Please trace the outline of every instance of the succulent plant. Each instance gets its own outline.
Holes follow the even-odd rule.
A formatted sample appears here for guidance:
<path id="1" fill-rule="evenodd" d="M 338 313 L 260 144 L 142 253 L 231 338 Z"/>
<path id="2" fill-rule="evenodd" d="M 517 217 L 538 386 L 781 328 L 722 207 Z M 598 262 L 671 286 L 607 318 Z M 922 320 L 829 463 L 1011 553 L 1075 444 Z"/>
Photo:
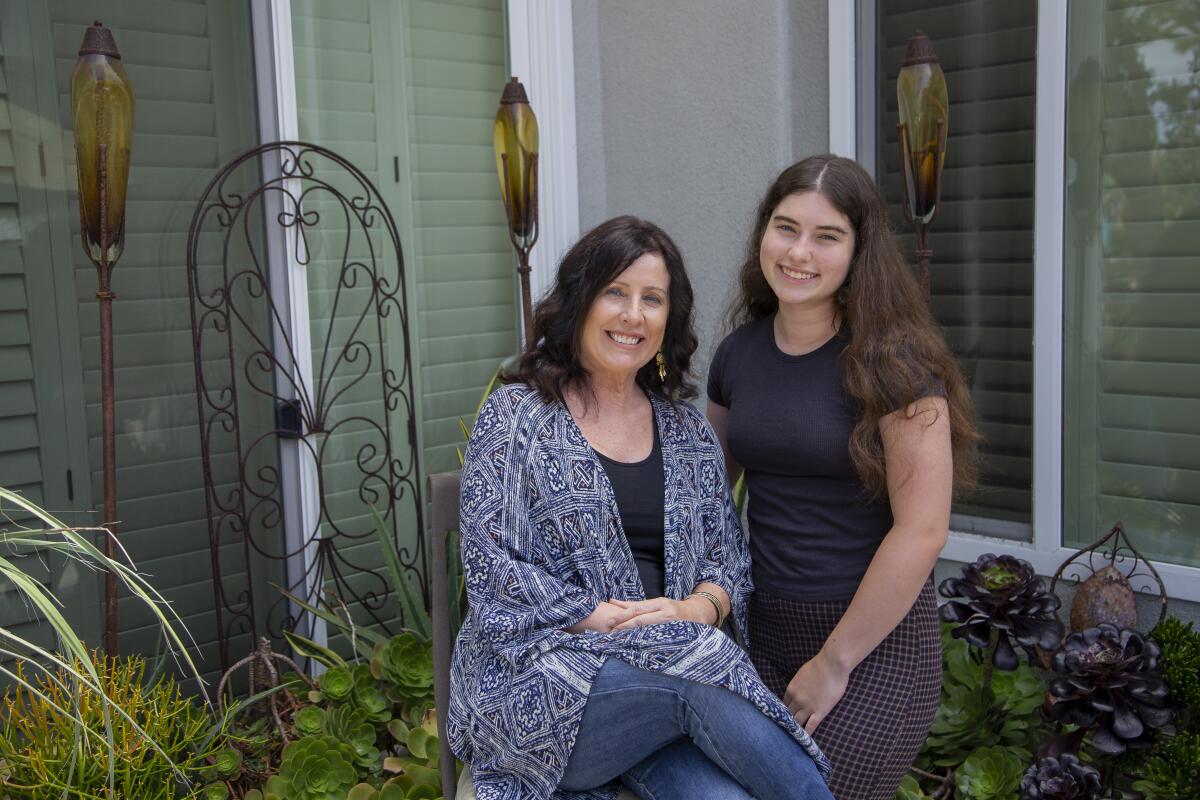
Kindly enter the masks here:
<path id="1" fill-rule="evenodd" d="M 232 747 L 227 747 L 214 754 L 213 759 L 213 768 L 216 773 L 225 779 L 233 776 L 240 771 L 243 760 L 243 756 L 241 751 Z"/>
<path id="2" fill-rule="evenodd" d="M 228 800 L 230 793 L 227 784 L 221 782 L 206 785 L 200 791 L 199 796 L 199 800 Z"/>
<path id="3" fill-rule="evenodd" d="M 1063 626 L 1054 615 L 1062 602 L 1050 591 L 1029 562 L 1006 555 L 984 554 L 971 564 L 963 566 L 961 577 L 944 580 L 937 591 L 951 601 L 942 605 L 939 612 L 942 620 L 958 625 L 952 636 L 964 639 L 977 648 L 989 648 L 993 632 L 998 635 L 992 664 L 999 670 L 1014 670 L 1018 663 L 1012 640 L 1024 648 L 1032 658 L 1034 646 L 1049 650 L 1057 646 L 1063 633 Z"/>
<path id="4" fill-rule="evenodd" d="M 1186 733 L 1171 738 L 1156 746 L 1145 764 L 1142 780 L 1135 781 L 1133 787 L 1144 794 L 1148 800 L 1174 800 L 1178 798 L 1200 798 L 1200 734 Z"/>
<path id="5" fill-rule="evenodd" d="M 377 735 L 375 726 L 361 709 L 348 705 L 343 705 L 332 710 L 325 718 L 325 732 L 341 741 L 350 745 L 355 751 L 357 765 L 371 771 L 378 771 L 380 763 L 380 750 L 376 747 Z"/>
<path id="6" fill-rule="evenodd" d="M 1031 665 L 1023 663 L 1011 672 L 999 672 L 993 675 L 989 691 L 984 691 L 983 666 L 971 657 L 971 648 L 967 643 L 950 636 L 951 625 L 942 624 L 942 639 L 944 662 L 943 685 L 941 701 L 921 755 L 921 764 L 927 768 L 956 767 L 972 752 L 981 747 L 999 745 L 1023 747 L 1032 745 L 1042 719 L 1040 710 L 1045 696 L 1045 684 Z"/>
<path id="7" fill-rule="evenodd" d="M 367 719 L 372 722 L 385 723 L 392 718 L 392 700 L 376 685 L 360 685 L 355 688 L 352 697 L 354 707 L 363 712 Z"/>
<path id="8" fill-rule="evenodd" d="M 1192 622 L 1184 623 L 1176 617 L 1169 617 L 1156 625 L 1149 636 L 1161 646 L 1160 664 L 1163 677 L 1175 701 L 1183 705 L 1200 707 L 1200 632 L 1194 631 Z"/>
<path id="9" fill-rule="evenodd" d="M 922 789 L 917 779 L 910 774 L 906 774 L 902 779 L 893 800 L 928 800 L 928 796 Z"/>
<path id="10" fill-rule="evenodd" d="M 265 792 L 267 800 L 277 797 L 281 800 L 345 800 L 347 793 L 358 781 L 358 772 L 355 766 L 355 753 L 351 747 L 331 736 L 325 734 L 304 737 L 285 746 L 278 774 L 268 781 Z"/>
<path id="11" fill-rule="evenodd" d="M 437 798 L 442 796 L 439 766 L 439 742 L 437 734 L 437 720 L 435 712 L 431 711 L 426 713 L 420 724 L 410 728 L 402 720 L 396 719 L 389 724 L 389 732 L 400 742 L 402 755 L 384 758 L 384 769 L 397 775 L 391 781 L 403 787 L 407 797 Z"/>
<path id="12" fill-rule="evenodd" d="M 298 732 L 303 735 L 318 734 L 324 730 L 326 713 L 320 706 L 304 706 L 293 714 L 293 722 Z"/>
<path id="13" fill-rule="evenodd" d="M 319 683 L 321 694 L 333 701 L 339 702 L 348 699 L 355 687 L 354 675 L 349 667 L 337 666 L 326 671 L 320 678 Z"/>
<path id="14" fill-rule="evenodd" d="M 1023 772 L 1025 754 L 1007 747 L 986 747 L 975 750 L 956 771 L 955 778 L 957 796 L 966 800 L 1006 800 L 1015 793 Z"/>
<path id="15" fill-rule="evenodd" d="M 346 800 L 408 800 L 409 796 L 403 787 L 395 781 L 391 779 L 378 788 L 366 783 L 359 784 L 353 788 L 347 796 Z M 441 798 L 440 792 L 436 797 Z"/>
<path id="16" fill-rule="evenodd" d="M 1122 754 L 1128 747 L 1146 746 L 1156 731 L 1170 721 L 1173 711 L 1165 704 L 1168 692 L 1158 667 L 1159 646 L 1133 629 L 1120 629 L 1106 623 L 1069 636 L 1054 656 L 1053 667 L 1058 676 L 1049 682 L 1049 691 L 1055 700 L 1048 711 L 1051 719 L 1093 730 L 1092 744 L 1099 752 L 1110 755 Z"/>
<path id="17" fill-rule="evenodd" d="M 430 644 L 422 641 L 410 632 L 405 631 L 376 647 L 370 663 L 371 674 L 378 679 L 386 681 L 395 686 L 404 702 L 433 697 L 433 668 Z"/>
<path id="18" fill-rule="evenodd" d="M 1095 800 L 1100 797 L 1102 789 L 1100 774 L 1095 768 L 1081 763 L 1075 755 L 1067 753 L 1054 757 L 1043 758 L 1027 769 L 1020 783 L 1020 800 Z"/>

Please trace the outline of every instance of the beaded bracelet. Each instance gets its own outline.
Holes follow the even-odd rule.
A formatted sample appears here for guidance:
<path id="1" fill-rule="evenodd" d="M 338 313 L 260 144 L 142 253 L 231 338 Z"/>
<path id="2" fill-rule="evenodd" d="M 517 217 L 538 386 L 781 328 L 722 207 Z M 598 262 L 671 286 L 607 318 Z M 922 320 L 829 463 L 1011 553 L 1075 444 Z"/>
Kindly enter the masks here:
<path id="1" fill-rule="evenodd" d="M 715 594 L 706 590 L 694 590 L 688 598 L 697 596 L 705 598 L 713 605 L 716 612 L 716 621 L 713 623 L 714 627 L 720 627 L 724 616 L 723 606 Z"/>

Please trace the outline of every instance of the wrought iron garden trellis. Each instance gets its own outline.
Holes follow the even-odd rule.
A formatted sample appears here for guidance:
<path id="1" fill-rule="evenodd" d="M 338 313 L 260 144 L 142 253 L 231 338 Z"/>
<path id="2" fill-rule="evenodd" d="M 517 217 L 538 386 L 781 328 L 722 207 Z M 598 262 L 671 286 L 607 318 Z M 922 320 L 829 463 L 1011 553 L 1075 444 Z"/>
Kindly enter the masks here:
<path id="1" fill-rule="evenodd" d="M 363 621 L 385 627 L 396 618 L 367 506 L 379 511 L 402 567 L 427 596 L 411 352 L 402 249 L 395 221 L 372 181 L 345 158 L 325 148 L 298 140 L 259 145 L 230 161 L 211 181 L 196 207 L 187 240 L 187 266 L 211 564 L 222 668 L 231 663 L 230 638 L 242 634 L 253 644 L 263 633 L 276 637 L 302 623 L 298 606 L 253 577 L 255 563 L 276 574 L 292 564 L 286 580 L 291 591 L 313 605 L 328 598 Z M 308 326 L 309 344 L 294 335 L 286 287 L 272 286 L 268 249 L 273 236 L 285 242 L 292 270 L 306 270 L 306 279 L 325 267 L 311 258 L 310 237 L 333 243 L 325 277 L 328 324 Z M 302 530 L 284 495 L 297 489 L 285 477 L 283 449 L 291 446 L 294 459 L 305 460 L 315 500 Z M 336 511 L 329 475 L 337 452 L 340 502 L 352 501 L 362 509 L 357 528 Z"/>

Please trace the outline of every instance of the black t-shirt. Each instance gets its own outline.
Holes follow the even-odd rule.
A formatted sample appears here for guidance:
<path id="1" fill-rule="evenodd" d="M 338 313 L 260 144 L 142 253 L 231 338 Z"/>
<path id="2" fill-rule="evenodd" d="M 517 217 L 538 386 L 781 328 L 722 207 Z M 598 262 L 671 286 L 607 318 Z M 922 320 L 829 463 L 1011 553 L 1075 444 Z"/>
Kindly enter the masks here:
<path id="1" fill-rule="evenodd" d="M 744 469 L 749 491 L 748 514 L 753 577 L 757 589 L 801 601 L 844 600 L 852 597 L 878 547 L 894 522 L 888 501 L 872 501 L 853 468 L 847 443 L 858 416 L 857 405 L 843 390 L 839 357 L 847 342 L 845 330 L 811 353 L 796 356 L 783 353 L 775 343 L 772 316 L 740 326 L 719 345 L 709 371 L 708 397 L 729 410 L 726 439 L 732 456 Z"/>
<path id="2" fill-rule="evenodd" d="M 664 596 L 664 513 L 665 480 L 659 434 L 655 423 L 652 451 L 645 460 L 630 463 L 616 461 L 597 452 L 614 492 L 623 529 L 633 554 L 638 572 L 647 598 Z"/>

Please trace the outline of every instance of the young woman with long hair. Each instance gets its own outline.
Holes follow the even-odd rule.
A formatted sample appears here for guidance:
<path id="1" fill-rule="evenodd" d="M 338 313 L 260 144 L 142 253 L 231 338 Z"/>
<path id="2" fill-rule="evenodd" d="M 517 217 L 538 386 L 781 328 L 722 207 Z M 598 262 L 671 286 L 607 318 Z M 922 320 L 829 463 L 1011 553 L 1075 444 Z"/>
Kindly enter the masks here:
<path id="1" fill-rule="evenodd" d="M 708 416 L 723 446 L 732 482 L 745 470 L 755 593 L 750 608 L 750 655 L 764 682 L 780 696 L 833 763 L 831 790 L 838 800 L 889 800 L 920 748 L 938 705 L 941 667 L 938 626 L 930 574 L 947 537 L 952 494 L 974 484 L 977 441 L 969 393 L 918 284 L 901 255 L 887 219 L 887 207 L 869 175 L 853 161 L 826 154 L 805 159 L 781 173 L 760 203 L 739 277 L 739 292 L 728 313 L 731 332 L 718 347 L 710 370 Z"/>

